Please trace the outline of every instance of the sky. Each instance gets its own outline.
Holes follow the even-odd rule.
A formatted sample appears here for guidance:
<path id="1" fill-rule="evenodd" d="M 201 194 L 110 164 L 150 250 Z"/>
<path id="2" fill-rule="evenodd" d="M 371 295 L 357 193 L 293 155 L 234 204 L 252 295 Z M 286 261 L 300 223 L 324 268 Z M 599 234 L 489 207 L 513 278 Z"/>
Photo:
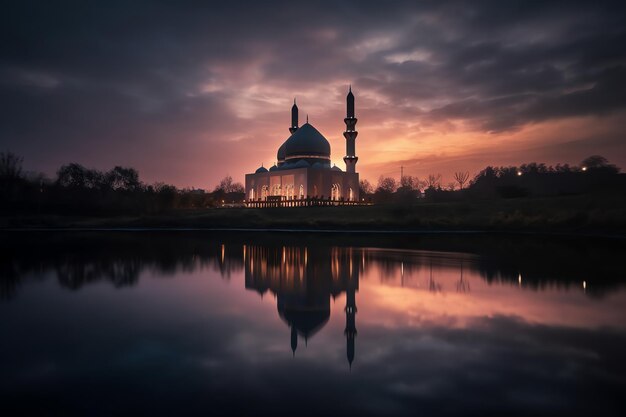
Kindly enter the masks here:
<path id="1" fill-rule="evenodd" d="M 270 1 L 26 1 L 4 6 L 0 22 L 0 149 L 23 156 L 25 170 L 42 171 L 52 179 L 59 166 L 73 161 L 103 171 L 119 165 L 137 168 L 144 182 L 162 181 L 181 187 L 212 189 L 226 174 L 239 181 L 262 164 L 269 167 L 276 160 L 276 151 L 289 135 L 290 109 L 295 96 L 300 107 L 300 123 L 306 118 L 330 141 L 332 162 L 343 168 L 345 97 L 350 84 L 356 97 L 358 173 L 375 184 L 381 174 L 399 179 L 401 165 L 406 175 L 442 174 L 446 183 L 457 170 L 475 174 L 487 165 L 517 165 L 528 162 L 579 164 L 588 155 L 599 154 L 626 169 L 626 2 L 527 1 Z"/>

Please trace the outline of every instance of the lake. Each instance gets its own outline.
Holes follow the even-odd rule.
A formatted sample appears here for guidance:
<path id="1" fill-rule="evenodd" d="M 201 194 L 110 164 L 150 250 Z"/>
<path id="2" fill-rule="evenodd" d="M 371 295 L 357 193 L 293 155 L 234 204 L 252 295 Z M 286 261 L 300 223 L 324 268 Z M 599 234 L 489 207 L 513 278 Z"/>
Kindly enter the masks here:
<path id="1" fill-rule="evenodd" d="M 626 411 L 626 266 L 624 241 L 611 239 L 467 234 L 415 235 L 236 232 L 135 232 L 3 232 L 0 259 L 0 412 L 3 416 L 35 415 L 73 416 L 154 415 L 530 415 L 623 415 Z"/>

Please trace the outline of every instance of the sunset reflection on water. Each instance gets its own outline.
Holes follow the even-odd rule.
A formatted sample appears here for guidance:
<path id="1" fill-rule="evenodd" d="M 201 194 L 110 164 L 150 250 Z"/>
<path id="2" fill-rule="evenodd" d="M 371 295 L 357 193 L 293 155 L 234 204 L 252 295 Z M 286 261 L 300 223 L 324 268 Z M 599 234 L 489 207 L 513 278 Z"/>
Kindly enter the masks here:
<path id="1" fill-rule="evenodd" d="M 617 393 L 626 376 L 620 352 L 626 349 L 624 268 L 607 248 L 564 244 L 539 242 L 514 243 L 487 239 L 476 241 L 441 239 L 375 247 L 367 240 L 352 243 L 327 239 L 274 236 L 266 239 L 224 238 L 220 236 L 128 236 L 112 239 L 96 235 L 76 239 L 47 237 L 35 244 L 31 239 L 5 250 L 0 304 L 0 337 L 11 342 L 0 345 L 1 384 L 6 412 L 20 406 L 34 412 L 32 404 L 46 404 L 54 415 L 115 414 L 130 410 L 164 415 L 183 410 L 191 414 L 211 410 L 226 414 L 248 413 L 262 407 L 264 414 L 302 413 L 302 403 L 311 404 L 304 414 L 335 414 L 346 413 L 410 415 L 418 408 L 431 414 L 480 413 L 581 414 L 596 410 L 605 415 L 618 415 L 624 404 Z M 119 399 L 95 411 L 94 404 L 104 390 Z M 601 262 L 589 266 L 579 254 Z M 245 391 L 247 401 L 236 400 Z M 50 250 L 33 251 L 39 245 Z"/>

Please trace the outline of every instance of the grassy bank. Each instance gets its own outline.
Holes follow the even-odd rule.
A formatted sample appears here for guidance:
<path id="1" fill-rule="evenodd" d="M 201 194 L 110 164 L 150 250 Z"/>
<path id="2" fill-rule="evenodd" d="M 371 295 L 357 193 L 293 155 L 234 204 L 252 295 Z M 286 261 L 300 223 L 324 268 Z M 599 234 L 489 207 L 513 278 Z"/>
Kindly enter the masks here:
<path id="1" fill-rule="evenodd" d="M 352 207 L 279 208 L 269 209 L 206 209 L 173 211 L 163 215 L 153 216 L 80 217 L 74 216 L 51 216 L 44 214 L 24 216 L 2 216 L 0 227 L 5 228 L 227 228 L 313 229 L 354 230 L 414 230 L 418 231 L 445 230 L 525 231 L 550 232 L 626 234 L 626 197 L 619 195 L 586 196 L 504 199 L 463 202 L 428 203 L 421 201 L 411 205 L 383 205 Z"/>

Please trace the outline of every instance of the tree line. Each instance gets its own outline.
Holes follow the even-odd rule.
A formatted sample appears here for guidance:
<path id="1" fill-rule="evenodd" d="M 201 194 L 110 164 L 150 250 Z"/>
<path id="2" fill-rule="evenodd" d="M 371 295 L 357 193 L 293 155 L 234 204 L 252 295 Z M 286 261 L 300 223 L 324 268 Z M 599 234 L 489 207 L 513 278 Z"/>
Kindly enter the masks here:
<path id="1" fill-rule="evenodd" d="M 57 170 L 55 179 L 46 178 L 43 174 L 24 173 L 23 166 L 23 158 L 9 152 L 0 152 L 0 208 L 3 212 L 34 213 L 87 214 L 102 215 L 121 213 L 148 214 L 156 214 L 175 209 L 185 209 L 218 207 L 241 202 L 245 196 L 243 184 L 233 181 L 231 176 L 224 177 L 211 192 L 190 188 L 178 188 L 173 185 L 161 182 L 147 184 L 141 181 L 137 169 L 117 166 L 105 172 L 88 168 L 76 163 L 70 163 L 62 166 Z"/>
<path id="2" fill-rule="evenodd" d="M 24 172 L 22 158 L 10 152 L 0 152 L 0 211 L 7 213 L 27 214 L 31 213 L 108 215 L 113 214 L 158 214 L 170 210 L 221 207 L 241 204 L 245 198 L 244 186 L 226 175 L 209 193 L 201 189 L 180 188 L 161 182 L 147 184 L 141 181 L 137 169 L 117 166 L 105 172 L 87 168 L 77 163 L 69 163 L 58 168 L 54 179 L 48 179 L 44 175 Z M 601 156 L 596 155 L 586 158 L 577 166 L 562 164 L 551 166 L 535 162 L 516 166 L 488 166 L 471 178 L 468 171 L 458 171 L 453 174 L 454 181 L 444 185 L 441 174 L 431 174 L 421 178 L 407 174 L 398 181 L 391 177 L 380 176 L 376 188 L 366 179 L 360 181 L 360 197 L 366 201 L 379 204 L 392 203 L 411 203 L 421 201 L 454 201 L 478 199 L 508 198 L 593 193 L 626 192 L 626 175 L 619 173 L 620 169 Z"/>
<path id="3" fill-rule="evenodd" d="M 517 166 L 486 167 L 470 179 L 470 173 L 466 171 L 458 171 L 453 174 L 454 181 L 443 184 L 441 174 L 430 174 L 423 178 L 406 174 L 398 181 L 391 177 L 380 176 L 376 188 L 366 179 L 360 181 L 360 197 L 375 203 L 410 202 L 421 198 L 430 201 L 449 201 L 475 199 L 506 198 L 594 193 L 603 193 L 619 191 L 626 192 L 626 175 L 620 174 L 620 169 L 602 156 L 594 155 L 584 159 L 577 167 L 566 164 L 558 164 L 554 166 L 534 162 Z"/>

